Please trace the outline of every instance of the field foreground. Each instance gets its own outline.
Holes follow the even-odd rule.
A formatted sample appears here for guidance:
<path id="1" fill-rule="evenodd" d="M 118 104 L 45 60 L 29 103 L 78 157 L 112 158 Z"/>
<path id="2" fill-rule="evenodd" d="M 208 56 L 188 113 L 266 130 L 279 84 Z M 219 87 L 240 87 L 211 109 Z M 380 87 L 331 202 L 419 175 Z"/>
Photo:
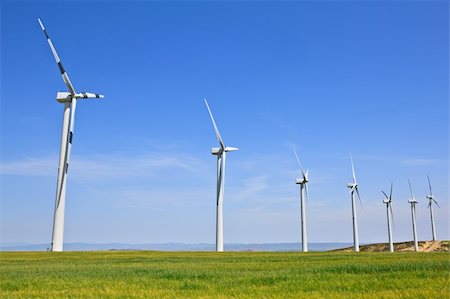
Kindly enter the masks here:
<path id="1" fill-rule="evenodd" d="M 39 252 L 0 252 L 0 298 L 33 297 L 49 298 L 54 297 L 80 297 L 84 298 L 107 297 L 146 297 L 169 298 L 177 297 L 190 298 L 194 297 L 291 298 L 449 298 L 450 294 L 450 257 L 449 253 L 413 253 L 409 252 L 387 253 L 347 253 L 343 252 L 313 253 L 253 252 L 249 253 L 239 252 L 214 253 L 210 252 L 159 252 L 137 251 L 111 251 L 107 252 L 67 252 L 61 253 Z"/>

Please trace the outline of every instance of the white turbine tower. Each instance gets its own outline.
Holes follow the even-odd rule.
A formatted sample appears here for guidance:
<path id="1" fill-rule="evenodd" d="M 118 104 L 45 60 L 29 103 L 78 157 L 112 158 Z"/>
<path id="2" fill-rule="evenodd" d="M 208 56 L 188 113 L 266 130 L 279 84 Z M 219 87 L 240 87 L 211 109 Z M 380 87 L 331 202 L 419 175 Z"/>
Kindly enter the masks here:
<path id="1" fill-rule="evenodd" d="M 232 147 L 226 147 L 223 142 L 211 111 L 207 101 L 205 98 L 205 103 L 212 121 L 217 139 L 218 139 L 220 146 L 219 148 L 212 148 L 212 154 L 217 156 L 217 182 L 216 223 L 216 252 L 223 252 L 223 207 L 224 187 L 225 171 L 226 153 L 229 152 L 238 150 L 238 148 Z"/>
<path id="2" fill-rule="evenodd" d="M 418 244 L 416 228 L 416 211 L 415 206 L 417 202 L 414 196 L 411 184 L 409 178 L 408 181 L 411 194 L 411 199 L 407 201 L 411 204 L 412 223 L 413 229 L 413 236 L 414 248 L 417 253 L 419 251 Z"/>
<path id="3" fill-rule="evenodd" d="M 358 185 L 356 181 L 354 166 L 352 156 L 350 156 L 351 158 L 353 181 L 352 183 L 347 184 L 347 187 L 351 189 L 350 190 L 352 206 L 353 229 L 354 246 L 354 250 L 355 252 L 359 252 L 359 238 L 358 234 L 357 217 L 356 211 L 355 196 L 355 191 L 357 195 L 362 207 L 362 204 L 358 189 Z"/>
<path id="4" fill-rule="evenodd" d="M 300 178 L 296 179 L 296 184 L 300 184 L 300 193 L 301 215 L 301 229 L 302 237 L 301 235 L 302 243 L 302 251 L 304 252 L 308 252 L 307 230 L 306 219 L 306 215 L 305 196 L 309 202 L 307 183 L 309 182 L 308 177 L 308 170 L 304 172 L 299 158 L 295 150 L 294 151 L 295 155 L 301 171 L 302 178 Z"/>
<path id="5" fill-rule="evenodd" d="M 430 179 L 428 175 L 427 176 L 429 185 L 430 193 L 430 194 L 425 197 L 429 200 L 428 208 L 430 209 L 431 222 L 432 232 L 432 240 L 435 241 L 436 241 L 436 235 L 434 219 L 433 210 L 433 202 L 440 208 L 439 204 L 438 204 L 433 195 L 431 185 Z"/>
<path id="6" fill-rule="evenodd" d="M 54 251 L 63 251 L 64 216 L 66 193 L 67 175 L 69 164 L 73 138 L 76 105 L 77 99 L 97 98 L 103 98 L 103 95 L 83 92 L 77 94 L 63 66 L 50 38 L 45 29 L 43 24 L 39 18 L 38 21 L 44 33 L 60 71 L 64 82 L 67 86 L 70 92 L 57 92 L 57 101 L 64 104 L 63 122 L 59 164 L 57 180 L 57 184 L 54 217 L 51 250 Z"/>
<path id="7" fill-rule="evenodd" d="M 386 204 L 387 218 L 388 228 L 389 246 L 389 250 L 390 252 L 394 252 L 394 250 L 392 234 L 391 220 L 392 218 L 392 222 L 394 221 L 392 207 L 392 189 L 393 185 L 391 182 L 391 187 L 389 196 L 383 191 L 381 192 L 385 195 L 386 199 L 382 200 L 384 201 L 382 202 Z"/>

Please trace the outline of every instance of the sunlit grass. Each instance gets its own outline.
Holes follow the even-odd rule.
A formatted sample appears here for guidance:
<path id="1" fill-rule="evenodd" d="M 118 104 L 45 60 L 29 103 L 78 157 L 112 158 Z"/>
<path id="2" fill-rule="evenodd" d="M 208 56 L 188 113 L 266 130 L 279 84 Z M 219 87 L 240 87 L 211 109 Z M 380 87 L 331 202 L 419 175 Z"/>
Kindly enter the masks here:
<path id="1" fill-rule="evenodd" d="M 305 297 L 310 298 L 449 298 L 450 294 L 450 261 L 448 253 L 330 253 L 247 253 L 233 252 L 227 253 L 182 252 L 110 251 L 108 252 L 74 252 L 54 253 L 44 252 L 22 253 L 0 253 L 0 294 L 2 298 L 31 297 L 80 297 L 84 298 L 107 297 L 144 297 L 167 298 L 179 297 L 188 298 L 196 297 L 297 298 Z"/>

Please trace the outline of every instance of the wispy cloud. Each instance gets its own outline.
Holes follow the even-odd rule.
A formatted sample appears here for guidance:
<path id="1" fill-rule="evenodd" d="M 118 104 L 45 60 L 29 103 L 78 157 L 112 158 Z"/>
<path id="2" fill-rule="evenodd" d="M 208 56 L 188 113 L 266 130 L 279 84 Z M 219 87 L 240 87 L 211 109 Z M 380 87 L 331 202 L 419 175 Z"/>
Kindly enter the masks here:
<path id="1" fill-rule="evenodd" d="M 414 159 L 410 159 L 402 160 L 400 163 L 404 165 L 413 166 L 423 166 L 435 164 L 443 161 L 435 159 L 420 159 L 416 158 Z"/>
<path id="2" fill-rule="evenodd" d="M 359 154 L 361 155 L 354 155 L 353 158 L 355 159 L 362 160 L 383 161 L 390 162 L 390 161 L 398 163 L 402 165 L 413 166 L 424 166 L 431 165 L 439 163 L 447 163 L 447 160 L 438 159 L 422 158 L 411 158 L 391 157 L 387 156 L 367 155 L 363 155 Z"/>
<path id="3" fill-rule="evenodd" d="M 0 164 L 0 175 L 15 175 L 36 176 L 40 176 L 55 175 L 55 167 L 57 167 L 57 157 L 43 157 L 35 158 L 31 157 L 27 157 L 22 160 L 16 161 L 11 161 L 5 162 L 3 160 Z"/>
<path id="4" fill-rule="evenodd" d="M 185 155 L 181 156 L 170 154 L 152 154 L 150 155 L 130 155 L 126 156 L 122 155 L 108 155 L 84 157 L 73 157 L 70 170 L 75 178 L 86 178 L 90 179 L 95 178 L 130 177 L 146 175 L 151 175 L 165 169 L 179 169 L 190 172 L 197 172 L 203 166 L 199 159 Z M 6 175 L 35 176 L 55 176 L 59 157 L 52 157 L 27 157 L 22 160 L 10 161 L 0 163 L 0 175 Z"/>
<path id="5" fill-rule="evenodd" d="M 260 176 L 255 176 L 248 178 L 244 181 L 244 184 L 240 190 L 233 197 L 239 201 L 246 201 L 251 200 L 258 197 L 260 194 L 268 188 L 268 178 L 265 174 Z"/>

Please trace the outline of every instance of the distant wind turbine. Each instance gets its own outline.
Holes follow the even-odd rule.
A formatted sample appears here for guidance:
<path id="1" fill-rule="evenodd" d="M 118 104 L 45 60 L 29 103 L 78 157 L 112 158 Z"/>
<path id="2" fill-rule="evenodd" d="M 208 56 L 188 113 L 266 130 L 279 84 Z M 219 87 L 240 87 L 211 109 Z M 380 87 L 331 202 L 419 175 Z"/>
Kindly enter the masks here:
<path id="1" fill-rule="evenodd" d="M 352 168 L 353 182 L 346 185 L 349 189 L 350 188 L 351 199 L 352 203 L 352 210 L 353 226 L 354 248 L 354 252 L 359 252 L 359 239 L 358 235 L 357 216 L 356 212 L 355 195 L 355 191 L 361 203 L 362 206 L 362 204 L 358 189 L 358 185 L 356 181 L 354 166 L 352 157 L 350 154 Z"/>
<path id="2" fill-rule="evenodd" d="M 52 238 L 51 251 L 63 251 L 64 216 L 66 193 L 67 175 L 72 147 L 76 107 L 77 99 L 97 98 L 102 98 L 105 96 L 97 94 L 84 92 L 76 93 L 67 73 L 64 68 L 50 38 L 45 29 L 43 24 L 38 17 L 38 21 L 45 35 L 52 52 L 62 76 L 63 80 L 70 92 L 57 92 L 57 101 L 64 104 L 64 108 L 62 132 L 58 173 L 55 206 Z"/>
<path id="3" fill-rule="evenodd" d="M 407 201 L 411 204 L 412 223 L 413 227 L 413 236 L 414 248 L 417 253 L 419 251 L 418 244 L 416 228 L 416 211 L 415 206 L 417 202 L 414 196 L 410 180 L 408 179 L 409 186 L 411 194 L 411 199 Z"/>
<path id="4" fill-rule="evenodd" d="M 382 202 L 386 204 L 387 218 L 388 228 L 389 246 L 389 250 L 390 252 L 394 252 L 394 249 L 392 235 L 391 219 L 392 217 L 392 222 L 394 221 L 392 207 L 392 191 L 393 185 L 391 182 L 391 187 L 389 197 L 383 190 L 382 192 L 384 195 L 386 199 L 382 200 L 384 201 Z"/>
<path id="5" fill-rule="evenodd" d="M 430 179 L 428 175 L 427 176 L 427 177 L 429 185 L 430 194 L 425 197 L 429 200 L 428 208 L 430 209 L 431 222 L 432 232 L 432 240 L 435 241 L 436 241 L 436 235 L 434 218 L 433 211 L 433 202 L 440 208 L 439 204 L 438 204 L 433 195 L 431 185 Z"/>
<path id="6" fill-rule="evenodd" d="M 294 149 L 294 153 L 300 168 L 302 178 L 297 178 L 295 183 L 300 185 L 300 193 L 301 215 L 301 229 L 302 237 L 301 235 L 302 245 L 302 251 L 304 252 L 308 252 L 307 229 L 306 219 L 306 215 L 305 196 L 307 199 L 309 203 L 309 200 L 307 184 L 309 182 L 308 177 L 308 171 L 307 169 L 306 174 L 303 169 L 299 158 L 296 151 Z"/>
<path id="7" fill-rule="evenodd" d="M 212 148 L 212 154 L 217 156 L 217 199 L 216 206 L 217 204 L 216 215 L 216 252 L 223 252 L 223 208 L 224 186 L 225 172 L 226 152 L 238 151 L 238 148 L 225 146 L 220 134 L 209 106 L 207 100 L 205 99 L 205 103 L 212 121 L 217 139 L 218 139 L 220 146 L 219 148 Z"/>

